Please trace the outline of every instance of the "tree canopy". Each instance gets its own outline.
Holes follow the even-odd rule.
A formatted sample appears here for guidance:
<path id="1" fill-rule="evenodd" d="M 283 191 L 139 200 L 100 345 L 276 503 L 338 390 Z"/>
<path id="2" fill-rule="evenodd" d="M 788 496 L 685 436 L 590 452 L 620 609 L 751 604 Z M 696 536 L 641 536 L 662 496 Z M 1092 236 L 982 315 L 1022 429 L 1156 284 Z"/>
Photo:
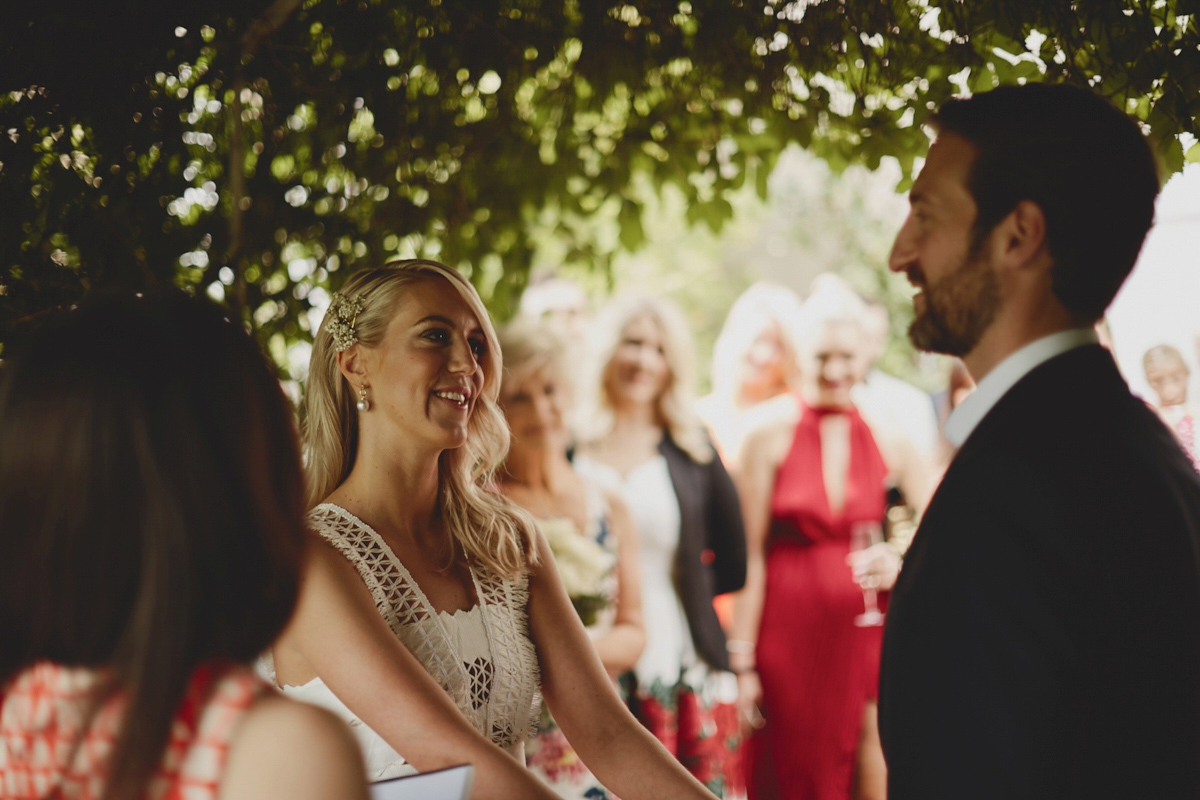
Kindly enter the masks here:
<path id="1" fill-rule="evenodd" d="M 927 143 L 920 120 L 953 94 L 1032 79 L 1090 85 L 1142 120 L 1169 173 L 1200 157 L 1200 144 L 1184 152 L 1183 140 L 1200 133 L 1200 0 L 1097 0 L 1051 3 L 1040 0 L 795 0 L 273 0 L 211 0 L 185 4 L 43 0 L 0 28 L 0 341 L 40 312 L 109 288 L 174 283 L 224 300 L 252 326 L 282 366 L 287 346 L 307 339 L 329 296 L 354 266 L 400 255 L 433 257 L 462 268 L 501 318 L 527 279 L 533 255 L 530 227 L 550 225 L 567 243 L 565 261 L 604 272 L 617 248 L 636 249 L 643 241 L 643 198 L 636 185 L 674 186 L 684 194 L 688 221 L 719 229 L 732 212 L 728 193 L 750 182 L 765 197 L 769 172 L 785 145 L 799 143 L 837 167 L 895 156 L 908 177 Z M 580 221 L 601 212 L 617 215 L 618 241 L 598 241 Z"/>

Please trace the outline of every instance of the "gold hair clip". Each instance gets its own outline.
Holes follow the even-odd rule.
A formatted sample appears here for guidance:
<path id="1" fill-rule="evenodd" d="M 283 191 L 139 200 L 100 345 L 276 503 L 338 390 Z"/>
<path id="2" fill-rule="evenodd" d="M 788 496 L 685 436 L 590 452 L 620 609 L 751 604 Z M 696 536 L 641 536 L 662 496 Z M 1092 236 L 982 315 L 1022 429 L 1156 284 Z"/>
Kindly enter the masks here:
<path id="1" fill-rule="evenodd" d="M 358 341 L 355 329 L 357 315 L 364 309 L 364 302 L 361 295 L 348 296 L 336 291 L 332 297 L 326 316 L 325 329 L 331 334 L 337 353 L 346 350 Z"/>

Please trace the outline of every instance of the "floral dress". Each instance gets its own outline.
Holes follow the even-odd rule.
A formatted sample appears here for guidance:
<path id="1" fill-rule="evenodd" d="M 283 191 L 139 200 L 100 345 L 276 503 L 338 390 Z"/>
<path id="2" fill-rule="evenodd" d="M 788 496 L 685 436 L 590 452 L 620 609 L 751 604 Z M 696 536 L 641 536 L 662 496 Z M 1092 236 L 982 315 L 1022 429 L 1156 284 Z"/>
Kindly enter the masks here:
<path id="1" fill-rule="evenodd" d="M 617 584 L 617 541 L 610 531 L 607 520 L 608 509 L 601 491 L 593 485 L 587 484 L 587 530 L 581 532 L 573 519 L 565 517 L 535 520 L 553 552 L 560 576 L 571 600 L 593 640 L 611 630 L 616 614 Z M 575 752 L 543 702 L 537 731 L 526 744 L 527 766 L 564 799 L 604 800 L 616 797 L 601 785 Z"/>

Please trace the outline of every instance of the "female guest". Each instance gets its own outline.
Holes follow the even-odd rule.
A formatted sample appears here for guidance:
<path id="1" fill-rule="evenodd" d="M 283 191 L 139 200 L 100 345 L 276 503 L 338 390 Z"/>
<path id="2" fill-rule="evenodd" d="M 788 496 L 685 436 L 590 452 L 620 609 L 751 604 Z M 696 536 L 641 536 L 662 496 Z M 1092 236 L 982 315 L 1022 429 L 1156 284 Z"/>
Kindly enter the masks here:
<path id="1" fill-rule="evenodd" d="M 783 285 L 762 281 L 752 285 L 741 294 L 731 307 L 714 346 L 711 371 L 713 391 L 697 403 L 697 410 L 710 430 L 725 465 L 736 463 L 745 432 L 758 416 L 753 412 L 764 402 L 794 391 L 797 379 L 795 346 L 791 334 L 791 325 L 800 308 L 800 300 L 792 290 Z"/>
<path id="2" fill-rule="evenodd" d="M 454 270 L 434 261 L 398 261 L 354 274 L 335 298 L 315 339 L 307 392 L 307 431 L 309 490 L 314 546 L 295 619 L 273 650 L 277 681 L 287 693 L 332 708 L 351 723 L 364 745 L 371 779 L 468 762 L 476 767 L 475 797 L 550 798 L 554 795 L 524 767 L 523 744 L 532 729 L 540 673 L 542 694 L 568 740 L 600 781 L 624 798 L 705 797 L 704 789 L 681 770 L 624 709 L 561 585 L 549 548 L 527 515 L 494 490 L 493 472 L 507 451 L 508 431 L 497 404 L 503 363 L 492 326 L 474 288 Z"/>
<path id="3" fill-rule="evenodd" d="M 0 381 L 0 796 L 10 800 L 69 797 L 84 800 L 150 798 L 363 798 L 367 797 L 360 756 L 348 731 L 329 713 L 278 698 L 247 666 L 280 632 L 294 608 L 304 549 L 303 486 L 291 415 L 275 377 L 239 323 L 227 321 L 212 305 L 174 292 L 160 296 L 112 300 L 71 312 L 6 357 Z"/>
<path id="4" fill-rule="evenodd" d="M 865 598 L 852 573 L 890 589 L 899 566 L 899 555 L 884 543 L 851 555 L 853 531 L 881 531 L 885 509 L 885 487 L 890 478 L 897 481 L 911 504 L 921 508 L 928 493 L 928 474 L 914 446 L 906 439 L 892 440 L 873 429 L 850 403 L 850 390 L 859 377 L 864 342 L 863 305 L 854 294 L 838 289 L 825 289 L 806 300 L 797 326 L 802 387 L 790 412 L 751 433 L 745 443 L 740 474 L 749 556 L 746 586 L 735 607 L 731 660 L 740 673 L 745 708 L 760 700 L 767 724 L 753 735 L 748 750 L 751 797 L 797 800 L 838 800 L 883 796 L 886 774 L 879 745 L 874 703 L 883 628 L 860 625 Z"/>
<path id="5" fill-rule="evenodd" d="M 739 741 L 736 713 L 737 681 L 729 669 L 725 638 L 712 605 L 714 595 L 739 588 L 744 580 L 745 544 L 736 492 L 690 404 L 691 348 L 687 329 L 675 308 L 660 298 L 631 298 L 611 305 L 602 317 L 597 344 L 599 363 L 580 435 L 581 447 L 575 461 L 580 472 L 619 493 L 629 508 L 637 530 L 647 645 L 635 667 L 636 685 L 631 702 L 640 720 L 711 790 L 728 798 L 742 795 L 740 767 L 736 760 Z"/>
<path id="6" fill-rule="evenodd" d="M 567 416 L 572 404 L 566 346 L 546 325 L 520 319 L 502 330 L 500 340 L 506 363 L 500 399 L 513 438 L 499 483 L 502 493 L 532 514 L 551 548 L 563 582 L 609 675 L 615 677 L 634 667 L 645 641 L 639 588 L 636 543 L 627 513 L 618 498 L 579 478 L 567 457 Z M 609 796 L 567 742 L 551 715 L 543 708 L 536 733 L 527 745 L 529 767 L 563 797 L 597 800 Z"/>
<path id="7" fill-rule="evenodd" d="M 1190 372 L 1180 352 L 1171 345 L 1163 344 L 1151 348 L 1144 353 L 1143 364 L 1147 382 L 1159 399 L 1156 409 L 1164 422 L 1175 434 L 1193 466 L 1200 470 L 1200 448 L 1197 443 L 1197 422 L 1200 418 L 1200 414 L 1187 400 L 1188 384 Z"/>

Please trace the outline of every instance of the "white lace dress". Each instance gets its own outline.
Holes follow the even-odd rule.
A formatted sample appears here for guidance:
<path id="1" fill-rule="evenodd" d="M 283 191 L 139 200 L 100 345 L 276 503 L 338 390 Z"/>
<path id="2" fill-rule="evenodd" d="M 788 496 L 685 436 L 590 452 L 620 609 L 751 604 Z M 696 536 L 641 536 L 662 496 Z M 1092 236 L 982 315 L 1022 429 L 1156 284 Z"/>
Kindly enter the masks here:
<path id="1" fill-rule="evenodd" d="M 443 689 L 475 729 L 524 764 L 524 743 L 535 726 L 540 700 L 540 676 L 535 648 L 528 634 L 527 617 L 528 590 L 526 577 L 507 582 L 472 567 L 471 572 L 478 604 L 467 611 L 437 613 L 412 577 L 383 539 L 369 526 L 339 506 L 323 503 L 310 512 L 309 526 L 338 549 L 357 569 L 389 627 Z M 318 677 L 301 686 L 279 686 L 287 696 L 325 707 L 347 722 L 357 737 L 366 761 L 368 780 L 377 781 L 417 772 L 406 760 L 347 708 Z M 273 663 L 264 658 L 264 670 L 274 683 Z"/>

